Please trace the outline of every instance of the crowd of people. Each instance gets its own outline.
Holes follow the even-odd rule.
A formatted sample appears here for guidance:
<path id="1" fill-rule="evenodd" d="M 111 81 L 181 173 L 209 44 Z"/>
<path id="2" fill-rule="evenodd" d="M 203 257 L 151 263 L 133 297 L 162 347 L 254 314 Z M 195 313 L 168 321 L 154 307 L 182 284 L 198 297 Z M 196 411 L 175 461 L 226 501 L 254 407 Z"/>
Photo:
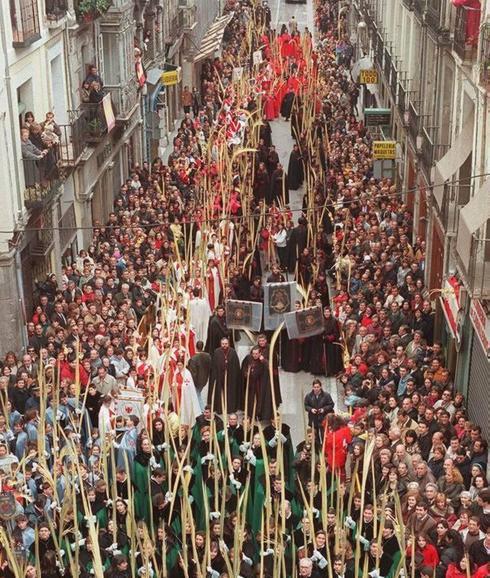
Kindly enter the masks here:
<path id="1" fill-rule="evenodd" d="M 234 13 L 225 35 L 222 57 L 204 63 L 200 91 L 189 91 L 181 101 L 186 110 L 168 160 L 136 164 L 116 197 L 108 222 L 95 226 L 92 244 L 57 278 L 53 274 L 39 285 L 35 309 L 27 324 L 28 348 L 19 360 L 12 351 L 4 357 L 0 380 L 0 569 L 5 578 L 66 576 L 124 578 L 132 576 L 206 577 L 390 577 L 485 578 L 490 572 L 490 493 L 487 475 L 488 447 L 480 426 L 469 421 L 463 398 L 445 365 L 444 349 L 436 338 L 430 295 L 424 284 L 425 242 L 413 238 L 412 217 L 392 181 L 373 177 L 370 134 L 354 113 L 358 91 L 349 69 L 352 55 L 346 47 L 346 13 L 332 0 L 315 5 L 316 42 L 293 21 L 274 32 L 267 3 L 227 0 L 224 11 Z M 256 332 L 249 354 L 241 361 L 234 346 L 244 334 L 227 326 L 226 304 L 229 300 L 264 302 L 264 283 L 296 282 L 301 296 L 295 308 L 321 306 L 324 315 L 321 335 L 290 340 L 285 332 Z M 303 402 L 308 424 L 302 441 L 295 445 L 281 414 L 281 372 L 307 372 L 315 376 Z M 270 124 L 280 116 L 290 121 L 294 144 L 287 170 L 280 165 Z M 337 407 L 325 386 L 325 376 L 335 377 L 346 407 Z M 289 193 L 304 186 L 302 214 L 295 215 L 289 205 Z"/>

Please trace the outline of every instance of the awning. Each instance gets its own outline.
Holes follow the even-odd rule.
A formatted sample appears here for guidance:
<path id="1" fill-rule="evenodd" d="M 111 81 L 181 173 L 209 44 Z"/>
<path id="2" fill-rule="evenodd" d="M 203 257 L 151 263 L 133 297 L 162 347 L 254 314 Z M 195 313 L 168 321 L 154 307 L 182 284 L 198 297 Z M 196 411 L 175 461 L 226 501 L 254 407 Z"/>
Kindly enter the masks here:
<path id="1" fill-rule="evenodd" d="M 469 155 L 472 149 L 474 128 L 473 115 L 469 115 L 466 119 L 460 132 L 447 152 L 436 164 L 432 170 L 433 194 L 440 209 L 444 194 L 444 183 L 452 177 L 465 161 Z"/>
<path id="2" fill-rule="evenodd" d="M 490 217 L 490 178 L 488 178 L 479 189 L 467 205 L 462 208 L 460 212 L 458 231 L 456 242 L 456 249 L 463 263 L 468 264 L 470 260 L 472 248 L 472 236 Z"/>
<path id="3" fill-rule="evenodd" d="M 207 58 L 215 53 L 221 46 L 226 27 L 234 16 L 233 12 L 216 19 L 202 40 L 200 46 L 199 52 L 194 59 L 194 63 L 198 62 Z"/>
<path id="4" fill-rule="evenodd" d="M 374 64 L 372 60 L 369 56 L 364 56 L 358 60 L 354 63 L 351 69 L 351 76 L 356 83 L 360 72 L 360 70 L 367 69 L 374 69 Z"/>

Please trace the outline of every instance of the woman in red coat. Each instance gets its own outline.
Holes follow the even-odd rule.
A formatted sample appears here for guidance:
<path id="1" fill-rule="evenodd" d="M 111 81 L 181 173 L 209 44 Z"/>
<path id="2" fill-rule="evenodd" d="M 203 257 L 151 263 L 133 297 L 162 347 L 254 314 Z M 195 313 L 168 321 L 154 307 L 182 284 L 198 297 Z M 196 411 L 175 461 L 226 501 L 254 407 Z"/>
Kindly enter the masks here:
<path id="1" fill-rule="evenodd" d="M 338 473 L 341 479 L 345 480 L 345 467 L 348 451 L 348 446 L 352 440 L 352 435 L 350 430 L 341 417 L 331 414 L 327 417 L 327 426 L 325 430 L 324 447 L 324 451 L 329 469 L 332 472 Z"/>
<path id="2" fill-rule="evenodd" d="M 415 557 L 418 569 L 421 566 L 428 567 L 435 569 L 439 562 L 439 554 L 437 549 L 425 535 L 421 534 L 416 539 L 416 544 Z M 406 555 L 407 559 L 411 559 L 412 553 L 411 546 L 408 546 Z"/>

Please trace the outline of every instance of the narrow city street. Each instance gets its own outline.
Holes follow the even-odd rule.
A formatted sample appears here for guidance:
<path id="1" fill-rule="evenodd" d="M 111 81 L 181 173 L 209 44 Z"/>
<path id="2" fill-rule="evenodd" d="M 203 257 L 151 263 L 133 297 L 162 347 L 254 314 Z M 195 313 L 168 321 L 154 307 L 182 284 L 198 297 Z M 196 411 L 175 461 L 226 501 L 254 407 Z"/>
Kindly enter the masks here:
<path id="1" fill-rule="evenodd" d="M 490 437 L 490 155 L 490 0 L 47 0 L 5 0 L 0 3 L 0 95 L 0 292 L 0 577 L 5 578 L 395 578 L 488 578 L 490 543 L 489 441 Z M 282 329 L 272 349 L 272 327 Z"/>

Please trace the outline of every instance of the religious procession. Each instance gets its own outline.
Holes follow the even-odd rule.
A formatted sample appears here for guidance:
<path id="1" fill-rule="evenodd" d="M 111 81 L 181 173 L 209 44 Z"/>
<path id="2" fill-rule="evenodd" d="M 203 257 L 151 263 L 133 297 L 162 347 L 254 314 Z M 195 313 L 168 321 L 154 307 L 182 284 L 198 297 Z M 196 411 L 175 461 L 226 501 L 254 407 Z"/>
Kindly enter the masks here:
<path id="1" fill-rule="evenodd" d="M 301 29 L 294 19 L 274 30 L 269 5 L 255 0 L 226 0 L 223 15 L 229 15 L 221 57 L 205 60 L 201 81 L 202 100 L 183 97 L 184 112 L 168 159 L 155 158 L 134 167 L 121 187 L 108 221 L 95 228 L 91 245 L 70 265 L 64 265 L 61 280 L 52 275 L 42 281 L 26 324 L 30 345 L 20 360 L 12 351 L 4 356 L 0 381 L 0 575 L 6 578 L 127 578 L 131 577 L 166 578 L 486 578 L 490 573 L 490 494 L 487 471 L 488 447 L 480 425 L 471 420 L 446 364 L 442 344 L 434 339 L 434 312 L 424 280 L 425 240 L 413 238 L 413 215 L 390 179 L 373 176 L 372 135 L 357 115 L 358 88 L 351 75 L 351 55 L 343 2 L 318 0 L 313 4 L 315 30 Z M 296 413 L 304 415 L 301 439 L 294 441 L 284 414 L 284 375 L 306 374 L 308 391 Z M 288 122 L 293 143 L 287 167 L 280 163 L 272 128 L 278 118 Z M 292 211 L 289 195 L 302 190 L 302 208 Z M 341 393 L 333 396 L 328 382 Z"/>

